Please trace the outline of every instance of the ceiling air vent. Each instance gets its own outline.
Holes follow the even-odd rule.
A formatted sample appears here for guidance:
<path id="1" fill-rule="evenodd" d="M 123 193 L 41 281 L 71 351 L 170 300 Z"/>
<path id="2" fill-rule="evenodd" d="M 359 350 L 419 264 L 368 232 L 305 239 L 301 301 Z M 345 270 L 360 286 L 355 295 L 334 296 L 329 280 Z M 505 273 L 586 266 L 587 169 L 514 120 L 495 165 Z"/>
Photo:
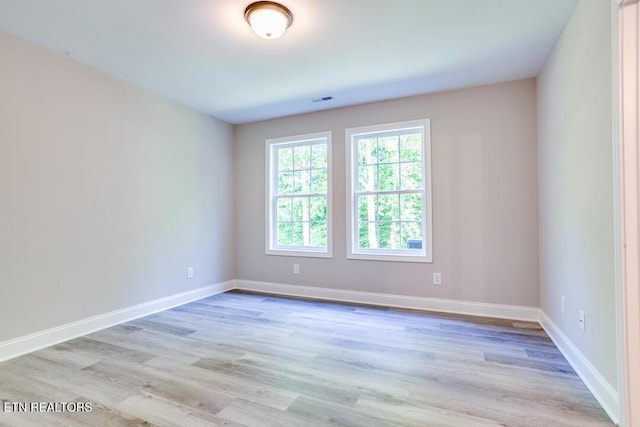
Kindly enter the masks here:
<path id="1" fill-rule="evenodd" d="M 312 102 L 315 103 L 323 102 L 332 100 L 334 98 L 331 96 L 325 96 L 320 98 L 312 99 Z"/>

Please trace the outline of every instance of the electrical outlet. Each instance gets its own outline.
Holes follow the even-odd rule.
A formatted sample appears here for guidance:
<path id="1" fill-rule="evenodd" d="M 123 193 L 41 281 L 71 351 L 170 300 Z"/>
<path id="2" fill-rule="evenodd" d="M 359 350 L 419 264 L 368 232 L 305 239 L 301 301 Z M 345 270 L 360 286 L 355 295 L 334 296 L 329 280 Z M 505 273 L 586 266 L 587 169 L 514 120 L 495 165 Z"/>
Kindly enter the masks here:
<path id="1" fill-rule="evenodd" d="M 191 266 L 186 268 L 186 273 L 187 279 L 192 279 L 194 276 L 194 268 Z"/>
<path id="2" fill-rule="evenodd" d="M 582 310 L 580 310 L 579 313 L 579 325 L 580 329 L 584 331 L 585 329 L 585 312 Z"/>
<path id="3" fill-rule="evenodd" d="M 433 273 L 433 284 L 436 285 L 441 285 L 442 283 L 442 276 L 440 272 L 437 272 Z"/>
<path id="4" fill-rule="evenodd" d="M 560 303 L 561 312 L 562 314 L 566 314 L 566 300 L 565 296 L 561 296 Z"/>
<path id="5" fill-rule="evenodd" d="M 295 274 L 299 274 L 300 272 L 300 265 L 298 264 L 293 264 L 293 273 Z"/>

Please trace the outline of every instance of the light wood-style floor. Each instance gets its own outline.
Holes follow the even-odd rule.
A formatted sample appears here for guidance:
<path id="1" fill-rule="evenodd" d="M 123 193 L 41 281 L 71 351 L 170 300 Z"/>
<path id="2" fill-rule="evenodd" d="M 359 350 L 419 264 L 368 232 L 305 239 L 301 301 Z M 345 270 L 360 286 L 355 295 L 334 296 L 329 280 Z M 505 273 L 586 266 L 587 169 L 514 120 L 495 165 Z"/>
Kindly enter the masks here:
<path id="1" fill-rule="evenodd" d="M 531 323 L 396 310 L 232 292 L 212 297 L 117 326 L 5 362 L 0 364 L 0 400 L 7 402 L 32 401 L 93 402 L 91 413 L 32 413 L 0 411 L 0 426 L 129 426 L 140 425 L 219 426 L 364 426 L 368 427 L 403 426 L 612 426 L 603 410 L 540 327 Z"/>

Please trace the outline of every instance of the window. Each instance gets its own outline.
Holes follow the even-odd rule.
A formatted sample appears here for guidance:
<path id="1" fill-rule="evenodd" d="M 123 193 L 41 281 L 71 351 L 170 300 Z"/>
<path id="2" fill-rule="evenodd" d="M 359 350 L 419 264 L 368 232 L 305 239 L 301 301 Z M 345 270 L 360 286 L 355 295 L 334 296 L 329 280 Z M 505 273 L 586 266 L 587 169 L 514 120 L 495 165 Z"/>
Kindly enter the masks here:
<path id="1" fill-rule="evenodd" d="M 430 161 L 430 121 L 426 119 L 392 124 L 350 129 L 346 129 L 347 189 L 347 258 L 395 261 L 432 262 L 431 180 Z"/>
<path id="2" fill-rule="evenodd" d="M 267 236 L 266 253 L 277 255 L 331 257 L 331 132 L 320 133 L 282 138 L 268 139 L 266 143 L 267 175 Z"/>

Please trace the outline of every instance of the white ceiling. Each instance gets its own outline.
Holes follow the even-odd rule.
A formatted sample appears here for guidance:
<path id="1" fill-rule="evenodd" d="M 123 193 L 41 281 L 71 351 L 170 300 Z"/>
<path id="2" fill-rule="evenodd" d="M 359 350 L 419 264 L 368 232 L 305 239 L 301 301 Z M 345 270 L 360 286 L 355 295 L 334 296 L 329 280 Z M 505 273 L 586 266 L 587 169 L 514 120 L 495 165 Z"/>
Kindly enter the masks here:
<path id="1" fill-rule="evenodd" d="M 244 20 L 243 11 L 252 0 L 0 0 L 0 29 L 13 34 L 129 82 L 232 123 L 241 123 L 380 100 L 531 77 L 537 75 L 561 31 L 569 20 L 578 0 L 281 0 L 294 14 L 293 24 L 280 40 L 263 40 L 254 35 Z M 315 104 L 311 99 L 333 95 L 333 101 Z"/>

